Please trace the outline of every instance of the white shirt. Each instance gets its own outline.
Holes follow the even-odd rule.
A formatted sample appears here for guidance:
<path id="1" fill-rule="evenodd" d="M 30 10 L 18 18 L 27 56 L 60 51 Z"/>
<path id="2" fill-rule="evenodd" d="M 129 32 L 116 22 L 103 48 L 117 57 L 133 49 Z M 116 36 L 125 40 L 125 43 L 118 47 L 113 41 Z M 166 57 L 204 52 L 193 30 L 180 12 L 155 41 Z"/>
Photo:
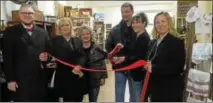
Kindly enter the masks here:
<path id="1" fill-rule="evenodd" d="M 157 47 L 159 45 L 168 33 L 169 32 L 165 33 L 163 37 L 157 39 Z M 158 33 L 158 35 L 159 35 L 159 34 Z"/>
<path id="2" fill-rule="evenodd" d="M 30 28 L 34 27 L 33 26 L 32 24 L 30 27 L 28 27 L 24 24 L 22 22 L 22 26 L 23 25 L 25 29 Z M 28 32 L 28 33 L 31 37 L 32 33 L 32 32 Z"/>

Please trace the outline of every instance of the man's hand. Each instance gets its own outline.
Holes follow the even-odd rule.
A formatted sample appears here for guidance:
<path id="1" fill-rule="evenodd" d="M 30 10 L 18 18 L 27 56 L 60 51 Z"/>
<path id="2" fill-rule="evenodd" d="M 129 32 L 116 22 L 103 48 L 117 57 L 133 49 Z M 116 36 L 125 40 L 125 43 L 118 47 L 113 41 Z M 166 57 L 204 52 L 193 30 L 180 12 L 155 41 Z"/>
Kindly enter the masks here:
<path id="1" fill-rule="evenodd" d="M 48 57 L 47 53 L 41 53 L 39 56 L 40 61 L 47 61 Z"/>
<path id="2" fill-rule="evenodd" d="M 18 88 L 18 86 L 16 82 L 9 82 L 7 86 L 10 91 L 16 92 L 16 88 Z"/>
<path id="3" fill-rule="evenodd" d="M 120 43 L 119 43 L 115 46 L 119 46 L 117 47 L 120 48 L 120 49 L 124 47 L 124 45 Z"/>
<path id="4" fill-rule="evenodd" d="M 118 64 L 119 64 L 125 61 L 125 57 L 123 56 L 119 57 L 117 57 L 117 60 L 113 63 Z"/>
<path id="5" fill-rule="evenodd" d="M 144 67 L 145 69 L 151 73 L 152 71 L 152 66 L 150 62 L 148 62 Z"/>

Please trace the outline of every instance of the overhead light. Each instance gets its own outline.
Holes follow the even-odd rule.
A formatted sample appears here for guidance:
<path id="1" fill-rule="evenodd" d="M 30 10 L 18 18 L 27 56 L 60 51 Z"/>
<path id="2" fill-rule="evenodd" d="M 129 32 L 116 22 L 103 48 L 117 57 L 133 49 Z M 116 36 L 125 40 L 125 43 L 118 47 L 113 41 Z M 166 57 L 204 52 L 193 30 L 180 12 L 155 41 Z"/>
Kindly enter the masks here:
<path id="1" fill-rule="evenodd" d="M 58 1 L 60 4 L 65 5 L 66 5 L 67 1 Z"/>

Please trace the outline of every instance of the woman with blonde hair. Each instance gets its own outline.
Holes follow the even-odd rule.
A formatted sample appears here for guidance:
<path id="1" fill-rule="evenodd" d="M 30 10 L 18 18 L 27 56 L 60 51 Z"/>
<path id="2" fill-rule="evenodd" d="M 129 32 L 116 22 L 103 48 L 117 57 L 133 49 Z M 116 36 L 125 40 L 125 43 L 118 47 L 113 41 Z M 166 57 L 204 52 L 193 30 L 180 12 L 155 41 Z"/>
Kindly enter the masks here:
<path id="1" fill-rule="evenodd" d="M 86 80 L 83 71 L 79 70 L 79 68 L 71 68 L 62 64 L 58 63 L 57 64 L 57 68 L 56 68 L 54 84 L 54 88 L 53 88 L 55 92 L 56 98 L 62 101 L 62 98 L 64 102 L 82 102 L 83 98 L 83 96 L 86 92 Z M 82 45 L 80 39 L 72 37 L 72 24 L 70 18 L 61 18 L 59 21 L 58 25 L 59 27 L 59 31 L 61 35 L 58 35 L 52 39 L 52 52 L 51 54 L 57 58 L 58 58 L 64 61 L 75 65 L 79 65 L 79 67 L 84 66 L 85 62 L 83 61 L 85 60 L 84 58 Z"/>
<path id="2" fill-rule="evenodd" d="M 182 74 L 184 70 L 185 58 L 185 56 L 184 41 L 180 39 L 177 37 L 178 35 L 174 28 L 172 21 L 172 19 L 167 12 L 160 12 L 155 16 L 154 21 L 153 37 L 154 39 L 150 44 L 148 53 L 147 58 L 149 62 L 145 67 L 145 69 L 149 71 L 151 74 L 150 84 L 149 85 L 151 101 L 154 102 L 182 102 L 183 100 L 183 92 L 184 80 Z"/>
<path id="3" fill-rule="evenodd" d="M 87 58 L 86 59 L 86 65 L 85 67 L 89 68 L 93 68 L 99 70 L 105 70 L 106 68 L 105 60 L 100 58 L 105 58 L 106 55 L 105 54 L 100 51 L 102 51 L 95 43 L 92 38 L 92 32 L 91 28 L 86 26 L 82 26 L 79 30 L 79 34 L 78 34 L 81 39 L 83 46 L 85 54 Z M 100 90 L 100 86 L 103 85 L 104 85 L 105 80 L 107 77 L 107 73 L 105 72 L 88 72 L 86 73 L 88 86 L 89 97 L 89 101 L 92 102 L 97 102 L 98 96 Z M 93 60 L 98 60 L 93 62 L 92 62 Z"/>

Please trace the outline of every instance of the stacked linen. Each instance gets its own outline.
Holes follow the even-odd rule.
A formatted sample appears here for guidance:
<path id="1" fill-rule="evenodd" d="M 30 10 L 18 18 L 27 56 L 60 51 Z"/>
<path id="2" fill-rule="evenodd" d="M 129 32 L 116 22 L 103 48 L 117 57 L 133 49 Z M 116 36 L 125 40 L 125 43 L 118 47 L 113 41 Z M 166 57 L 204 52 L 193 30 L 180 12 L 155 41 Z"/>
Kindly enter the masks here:
<path id="1" fill-rule="evenodd" d="M 187 91 L 193 94 L 194 95 L 199 96 L 208 97 L 210 86 L 209 88 L 210 80 L 210 73 L 204 72 L 194 69 L 190 69 L 189 71 L 187 85 L 186 91 Z"/>
<path id="2" fill-rule="evenodd" d="M 212 58 L 212 43 L 195 43 L 194 45 L 193 43 L 192 58 L 192 62 L 196 64 L 200 64 L 202 60 L 203 61 L 206 60 L 211 60 Z"/>

